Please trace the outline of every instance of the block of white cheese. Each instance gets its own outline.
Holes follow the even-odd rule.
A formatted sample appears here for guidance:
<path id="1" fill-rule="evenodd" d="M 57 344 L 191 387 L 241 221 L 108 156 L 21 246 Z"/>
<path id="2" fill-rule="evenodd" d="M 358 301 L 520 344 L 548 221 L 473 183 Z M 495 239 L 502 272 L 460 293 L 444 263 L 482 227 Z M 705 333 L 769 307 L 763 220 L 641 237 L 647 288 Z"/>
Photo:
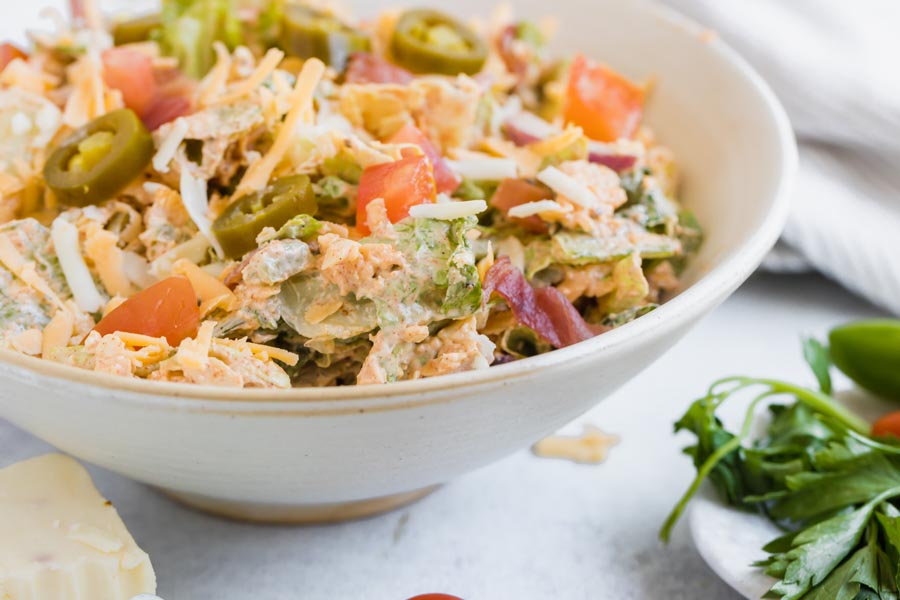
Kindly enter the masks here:
<path id="1" fill-rule="evenodd" d="M 73 459 L 59 454 L 49 454 L 0 469 L 0 600 L 125 600 L 142 593 L 156 593 L 156 580 L 148 555 L 138 547 L 111 503 L 99 494 L 86 470 Z"/>

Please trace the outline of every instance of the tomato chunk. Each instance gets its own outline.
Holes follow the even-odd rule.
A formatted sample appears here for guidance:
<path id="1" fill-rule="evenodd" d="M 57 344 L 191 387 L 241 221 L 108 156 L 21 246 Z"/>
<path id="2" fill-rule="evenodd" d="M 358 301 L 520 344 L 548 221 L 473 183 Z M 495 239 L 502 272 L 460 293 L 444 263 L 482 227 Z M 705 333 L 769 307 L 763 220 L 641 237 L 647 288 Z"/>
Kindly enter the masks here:
<path id="1" fill-rule="evenodd" d="M 591 61 L 582 55 L 576 55 L 570 69 L 564 116 L 566 122 L 580 126 L 588 137 L 602 142 L 611 142 L 620 138 L 634 136 L 642 120 L 644 101 L 644 90 L 607 66 Z"/>
<path id="2" fill-rule="evenodd" d="M 419 146 L 431 162 L 436 188 L 439 193 L 451 194 L 461 185 L 461 180 L 450 167 L 448 162 L 443 157 L 437 147 L 413 124 L 407 124 L 391 137 L 388 142 L 394 144 L 413 144 Z"/>
<path id="3" fill-rule="evenodd" d="M 17 58 L 25 59 L 29 58 L 27 54 L 16 46 L 10 43 L 2 43 L 0 46 L 0 72 L 2 72 L 10 62 Z"/>
<path id="4" fill-rule="evenodd" d="M 183 277 L 169 277 L 132 296 L 104 317 L 93 329 L 103 336 L 119 331 L 157 337 L 165 337 L 169 344 L 176 346 L 186 338 L 195 336 L 199 326 L 200 315 L 195 292 L 189 281 Z"/>
<path id="5" fill-rule="evenodd" d="M 553 198 L 553 193 L 548 189 L 521 179 L 505 179 L 499 186 L 492 197 L 490 202 L 491 206 L 500 210 L 505 214 L 513 207 L 523 204 Z M 524 218 L 511 218 L 511 220 L 521 225 L 524 229 L 536 233 L 546 233 L 548 229 L 546 223 L 536 216 L 532 216 Z"/>
<path id="6" fill-rule="evenodd" d="M 414 80 L 414 75 L 408 71 L 389 62 L 373 54 L 367 53 L 353 53 L 350 58 L 345 78 L 347 83 L 375 84 L 397 84 L 406 85 Z"/>
<path id="7" fill-rule="evenodd" d="M 104 80 L 109 87 L 119 90 L 122 94 L 125 105 L 140 116 L 144 115 L 157 98 L 158 90 L 152 59 L 145 54 L 129 48 L 112 48 L 104 51 L 102 57 L 104 72 Z"/>
<path id="8" fill-rule="evenodd" d="M 415 596 L 407 600 L 461 600 L 463 599 L 456 596 L 440 593 L 429 593 Z"/>
<path id="9" fill-rule="evenodd" d="M 388 217 L 391 222 L 397 222 L 407 217 L 412 206 L 425 203 L 434 203 L 436 194 L 436 187 L 430 163 L 426 156 L 410 156 L 394 162 L 370 166 L 362 172 L 358 189 L 357 204 L 357 229 L 364 234 L 370 233 L 367 221 L 366 207 L 372 200 L 383 198 Z"/>
<path id="10" fill-rule="evenodd" d="M 895 437 L 900 438 L 900 411 L 896 411 L 887 414 L 876 421 L 872 428 L 872 435 L 876 437 L 894 436 Z"/>

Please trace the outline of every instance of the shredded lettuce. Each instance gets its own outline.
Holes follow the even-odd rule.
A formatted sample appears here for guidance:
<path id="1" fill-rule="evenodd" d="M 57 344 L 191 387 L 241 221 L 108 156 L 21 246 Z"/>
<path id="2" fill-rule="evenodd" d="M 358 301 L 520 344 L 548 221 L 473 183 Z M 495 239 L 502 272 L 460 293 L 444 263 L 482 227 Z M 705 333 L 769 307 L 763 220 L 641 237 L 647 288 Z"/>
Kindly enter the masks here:
<path id="1" fill-rule="evenodd" d="M 177 58 L 183 71 L 192 78 L 201 78 L 210 70 L 215 62 L 214 42 L 222 41 L 231 50 L 244 43 L 244 35 L 238 13 L 236 0 L 162 0 L 162 26 L 157 34 L 158 40 L 166 54 Z"/>

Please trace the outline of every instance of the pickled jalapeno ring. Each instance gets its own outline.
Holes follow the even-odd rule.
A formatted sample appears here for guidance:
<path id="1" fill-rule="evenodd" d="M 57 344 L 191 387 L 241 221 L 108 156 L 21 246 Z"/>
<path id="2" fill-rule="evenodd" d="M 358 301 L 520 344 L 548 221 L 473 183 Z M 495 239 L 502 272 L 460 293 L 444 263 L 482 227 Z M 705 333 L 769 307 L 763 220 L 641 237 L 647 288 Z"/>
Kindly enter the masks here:
<path id="1" fill-rule="evenodd" d="M 73 206 L 83 206 L 99 203 L 113 197 L 146 170 L 155 151 L 151 135 L 134 112 L 128 109 L 121 109 L 106 114 L 88 123 L 69 136 L 50 156 L 44 166 L 43 173 L 45 181 L 61 203 Z"/>
<path id="2" fill-rule="evenodd" d="M 472 75 L 481 71 L 487 58 L 488 51 L 485 42 L 472 30 L 446 14 L 432 10 L 421 9 L 407 11 L 399 19 L 392 38 L 391 47 L 394 60 L 401 66 L 415 73 L 434 73 L 448 75 L 456 75 L 462 73 Z"/>
<path id="3" fill-rule="evenodd" d="M 368 52 L 370 48 L 370 40 L 365 34 L 345 24 L 333 16 L 302 5 L 292 4 L 285 7 L 280 40 L 282 48 L 288 55 L 301 58 L 318 58 L 340 72 L 344 70 L 350 55 L 356 52 Z"/>
<path id="4" fill-rule="evenodd" d="M 238 258 L 257 247 L 256 238 L 265 227 L 279 229 L 292 218 L 301 214 L 315 215 L 318 207 L 309 177 L 305 175 L 293 175 L 277 179 L 263 191 L 245 195 L 233 201 L 213 223 L 212 230 L 226 255 L 231 258 Z"/>

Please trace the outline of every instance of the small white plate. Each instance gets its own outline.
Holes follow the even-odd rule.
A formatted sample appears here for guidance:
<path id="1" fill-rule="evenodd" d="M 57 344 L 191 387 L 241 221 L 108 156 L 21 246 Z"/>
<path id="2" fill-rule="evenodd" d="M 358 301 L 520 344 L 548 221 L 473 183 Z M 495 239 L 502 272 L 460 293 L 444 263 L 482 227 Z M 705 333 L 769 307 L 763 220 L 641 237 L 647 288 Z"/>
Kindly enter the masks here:
<path id="1" fill-rule="evenodd" d="M 763 546 L 783 533 L 764 517 L 727 506 L 718 498 L 711 484 L 706 483 L 691 503 L 688 518 L 690 531 L 695 544 L 703 559 L 720 578 L 746 598 L 756 600 L 762 598 L 775 581 L 760 569 L 752 566 L 754 562 L 766 558 L 767 554 L 762 550 Z"/>

